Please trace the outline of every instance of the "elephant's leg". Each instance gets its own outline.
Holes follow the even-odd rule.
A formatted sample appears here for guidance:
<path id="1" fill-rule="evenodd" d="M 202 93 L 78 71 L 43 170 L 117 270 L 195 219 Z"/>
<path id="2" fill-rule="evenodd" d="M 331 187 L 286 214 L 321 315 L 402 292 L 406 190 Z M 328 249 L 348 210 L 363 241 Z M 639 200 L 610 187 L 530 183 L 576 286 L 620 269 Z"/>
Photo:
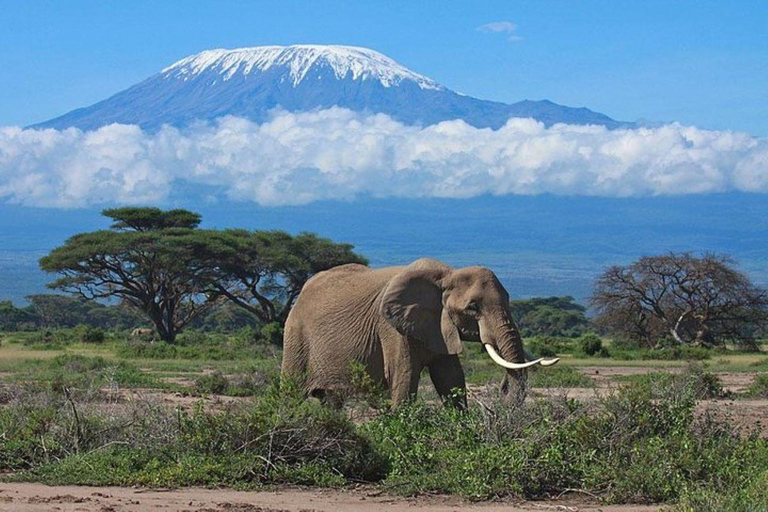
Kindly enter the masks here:
<path id="1" fill-rule="evenodd" d="M 392 390 L 392 405 L 399 405 L 415 398 L 419 388 L 419 377 L 422 367 L 420 366 L 417 368 L 409 368 L 405 370 L 398 370 L 390 379 L 390 383 Z"/>
<path id="2" fill-rule="evenodd" d="M 440 395 L 444 402 L 449 403 L 461 409 L 466 409 L 467 405 L 466 398 L 466 389 L 464 372 L 459 360 L 459 355 L 446 355 L 437 358 L 430 362 L 429 367 L 430 377 L 438 394 Z"/>
<path id="3" fill-rule="evenodd" d="M 407 401 L 415 398 L 417 394 L 420 374 L 423 367 L 422 365 L 402 364 L 390 377 L 391 396 L 393 405 L 397 406 Z"/>

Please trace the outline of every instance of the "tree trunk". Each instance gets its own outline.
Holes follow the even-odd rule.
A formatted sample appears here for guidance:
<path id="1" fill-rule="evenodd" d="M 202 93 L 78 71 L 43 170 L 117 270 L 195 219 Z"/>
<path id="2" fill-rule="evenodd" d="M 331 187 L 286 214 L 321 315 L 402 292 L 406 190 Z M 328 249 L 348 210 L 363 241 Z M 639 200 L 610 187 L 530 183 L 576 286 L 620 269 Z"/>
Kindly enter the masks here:
<path id="1" fill-rule="evenodd" d="M 688 344 L 679 334 L 678 330 L 682 322 L 687 316 L 691 314 L 692 310 L 687 310 L 680 315 L 674 326 L 670 328 L 670 332 L 672 336 L 679 344 L 684 345 Z"/>

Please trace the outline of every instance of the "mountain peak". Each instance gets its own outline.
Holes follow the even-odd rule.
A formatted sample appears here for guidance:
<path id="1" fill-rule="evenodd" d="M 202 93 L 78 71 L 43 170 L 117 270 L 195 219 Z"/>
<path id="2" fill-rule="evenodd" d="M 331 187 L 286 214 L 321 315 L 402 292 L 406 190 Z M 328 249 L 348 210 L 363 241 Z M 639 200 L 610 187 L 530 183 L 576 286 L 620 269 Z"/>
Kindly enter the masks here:
<path id="1" fill-rule="evenodd" d="M 330 45 L 292 45 L 208 50 L 182 59 L 143 81 L 100 102 L 39 124 L 34 127 L 95 129 L 112 123 L 135 124 L 152 131 L 166 124 L 182 127 L 199 120 L 206 121 L 232 115 L 261 123 L 268 120 L 275 108 L 295 113 L 337 106 L 357 112 L 384 113 L 403 124 L 427 125 L 460 118 L 474 127 L 499 129 L 512 117 L 534 118 L 548 126 L 556 123 L 593 124 L 616 128 L 628 125 L 587 109 L 566 107 L 547 101 L 524 101 L 512 104 L 489 101 L 458 94 L 427 77 L 410 70 L 389 57 L 368 48 Z"/>
<path id="2" fill-rule="evenodd" d="M 185 58 L 160 71 L 164 78 L 180 79 L 185 81 L 207 73 L 222 75 L 222 80 L 227 81 L 238 75 L 249 75 L 254 72 L 262 72 L 273 70 L 285 73 L 294 87 L 308 79 L 321 77 L 323 72 L 331 70 L 336 79 L 369 80 L 376 80 L 386 87 L 398 86 L 404 81 L 414 81 L 421 89 L 442 90 L 442 86 L 429 78 L 412 71 L 383 54 L 367 48 L 350 46 L 324 45 L 293 45 L 289 46 L 262 46 L 232 49 L 219 49 L 207 50 Z"/>

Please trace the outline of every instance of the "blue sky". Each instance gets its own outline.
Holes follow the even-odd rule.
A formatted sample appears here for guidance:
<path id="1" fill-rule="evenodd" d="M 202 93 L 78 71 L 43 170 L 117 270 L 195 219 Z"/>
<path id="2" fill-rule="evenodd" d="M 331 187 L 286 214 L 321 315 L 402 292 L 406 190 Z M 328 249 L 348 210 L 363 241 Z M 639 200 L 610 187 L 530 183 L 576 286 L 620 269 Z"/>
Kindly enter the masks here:
<path id="1" fill-rule="evenodd" d="M 0 125 L 26 125 L 102 99 L 137 82 L 182 57 L 209 48 L 301 43 L 362 45 L 376 49 L 458 91 L 478 97 L 503 101 L 546 98 L 566 105 L 585 106 L 623 120 L 679 121 L 703 128 L 742 130 L 758 136 L 768 135 L 768 1 L 619 1 L 355 2 L 333 1 L 293 2 L 218 1 L 114 2 L 3 1 L 0 5 Z M 503 22 L 517 26 L 512 32 L 477 30 L 482 25 Z"/>

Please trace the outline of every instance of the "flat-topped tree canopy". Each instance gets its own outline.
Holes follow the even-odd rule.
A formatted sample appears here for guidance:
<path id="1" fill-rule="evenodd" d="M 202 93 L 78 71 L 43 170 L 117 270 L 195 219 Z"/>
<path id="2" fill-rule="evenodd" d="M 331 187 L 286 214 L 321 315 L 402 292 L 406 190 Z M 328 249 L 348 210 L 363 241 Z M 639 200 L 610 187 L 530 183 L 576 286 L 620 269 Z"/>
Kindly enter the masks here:
<path id="1" fill-rule="evenodd" d="M 214 230 L 198 228 L 201 218 L 199 214 L 185 210 L 163 210 L 149 206 L 105 209 L 103 214 L 115 221 L 109 229 L 74 235 L 39 261 L 41 269 L 59 276 L 49 287 L 90 299 L 118 299 L 132 306 L 152 322 L 163 340 L 173 342 L 178 332 L 213 304 L 227 300 L 251 313 L 262 323 L 283 323 L 304 283 L 315 273 L 346 263 L 367 263 L 366 259 L 352 251 L 353 247 L 308 233 L 293 235 L 282 231 Z"/>
<path id="2" fill-rule="evenodd" d="M 154 207 L 122 207 L 116 208 L 104 209 L 101 214 L 116 221 L 109 227 L 119 230 L 150 231 L 171 228 L 184 228 L 193 229 L 199 226 L 201 219 L 200 214 L 183 209 L 162 210 Z"/>

